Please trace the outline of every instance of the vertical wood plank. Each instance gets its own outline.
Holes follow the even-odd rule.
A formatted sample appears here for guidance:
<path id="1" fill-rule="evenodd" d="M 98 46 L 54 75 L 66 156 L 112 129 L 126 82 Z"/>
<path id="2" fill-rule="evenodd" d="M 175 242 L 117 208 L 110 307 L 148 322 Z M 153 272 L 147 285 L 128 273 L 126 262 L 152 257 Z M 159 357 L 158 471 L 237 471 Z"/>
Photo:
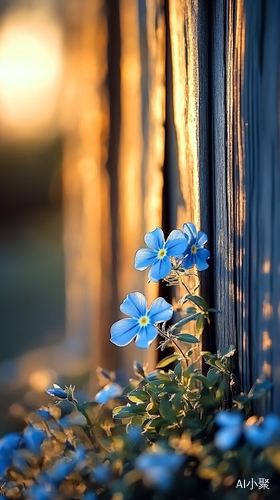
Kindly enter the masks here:
<path id="1" fill-rule="evenodd" d="M 143 133 L 145 146 L 143 152 L 143 167 L 145 192 L 144 205 L 144 233 L 150 231 L 157 227 L 162 227 L 162 206 L 163 184 L 163 169 L 165 146 L 165 130 L 164 126 L 165 118 L 165 104 L 166 92 L 165 88 L 166 76 L 165 72 L 166 68 L 165 62 L 166 52 L 166 28 L 165 5 L 164 0 L 146 0 L 147 51 L 146 68 L 142 68 L 147 77 L 147 108 L 146 121 L 143 120 Z M 145 294 L 150 304 L 159 294 L 159 285 L 154 283 L 146 283 L 145 288 Z M 150 368 L 156 365 L 157 357 L 157 352 L 152 348 L 146 353 L 146 359 Z M 143 103 L 145 106 L 144 93 L 142 89 Z"/>
<path id="2" fill-rule="evenodd" d="M 279 38 L 280 28 L 280 6 L 278 1 L 265 2 L 245 0 L 246 34 L 246 46 L 244 68 L 243 114 L 245 125 L 245 188 L 247 201 L 246 220 L 245 224 L 247 236 L 249 257 L 249 282 L 247 300 L 249 310 L 251 371 L 253 380 L 260 376 L 271 378 L 274 384 L 272 398 L 268 396 L 257 408 L 263 412 L 272 410 L 280 412 L 280 404 L 277 395 L 280 389 L 279 338 L 279 273 L 280 265 L 279 242 L 280 216 L 279 193 L 280 182 L 279 129 L 279 74 L 280 52 Z"/>
<path id="3" fill-rule="evenodd" d="M 106 168 L 109 113 L 105 81 L 107 73 L 107 22 L 103 0 L 98 0 L 93 3 L 87 0 L 81 2 L 71 1 L 66 9 L 67 49 L 66 78 L 66 99 L 64 116 L 65 128 L 65 141 L 63 171 L 64 203 L 64 241 L 66 265 L 67 323 L 67 332 L 77 356 L 83 356 L 85 373 L 88 369 L 92 376 L 96 365 L 105 363 L 111 369 L 118 363 L 113 354 L 113 347 L 109 341 L 109 336 L 111 291 L 110 280 L 111 266 L 110 243 L 111 235 L 109 189 L 109 177 Z M 93 386 L 96 380 L 92 379 Z"/>

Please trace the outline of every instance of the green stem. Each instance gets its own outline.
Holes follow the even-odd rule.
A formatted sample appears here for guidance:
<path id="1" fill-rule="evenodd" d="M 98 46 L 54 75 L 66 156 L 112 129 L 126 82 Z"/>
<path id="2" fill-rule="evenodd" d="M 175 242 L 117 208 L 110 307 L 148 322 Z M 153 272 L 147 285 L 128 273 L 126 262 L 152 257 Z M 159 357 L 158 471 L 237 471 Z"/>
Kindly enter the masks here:
<path id="1" fill-rule="evenodd" d="M 186 362 L 187 367 L 189 363 L 188 364 L 188 359 L 187 357 L 176 341 L 172 338 L 171 341 L 176 347 L 180 352 L 184 358 L 184 359 Z"/>

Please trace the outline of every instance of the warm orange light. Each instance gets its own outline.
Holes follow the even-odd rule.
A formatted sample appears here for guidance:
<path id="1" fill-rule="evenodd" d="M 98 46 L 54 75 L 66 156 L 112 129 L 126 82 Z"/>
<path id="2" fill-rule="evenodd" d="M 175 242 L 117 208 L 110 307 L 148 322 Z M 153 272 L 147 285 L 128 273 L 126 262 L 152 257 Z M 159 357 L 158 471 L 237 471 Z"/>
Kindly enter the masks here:
<path id="1" fill-rule="evenodd" d="M 30 375 L 28 380 L 29 384 L 32 389 L 37 391 L 40 392 L 44 391 L 45 389 L 51 386 L 56 377 L 56 373 L 52 370 L 42 370 L 38 371 L 35 371 Z"/>
<path id="2" fill-rule="evenodd" d="M 60 28 L 51 15 L 42 10 L 19 10 L 9 12 L 4 18 L 0 27 L 0 114 L 1 136 L 6 138 L 28 138 L 44 134 L 52 134 L 57 128 L 55 124 L 57 120 L 56 113 L 62 73 L 62 42 Z"/>

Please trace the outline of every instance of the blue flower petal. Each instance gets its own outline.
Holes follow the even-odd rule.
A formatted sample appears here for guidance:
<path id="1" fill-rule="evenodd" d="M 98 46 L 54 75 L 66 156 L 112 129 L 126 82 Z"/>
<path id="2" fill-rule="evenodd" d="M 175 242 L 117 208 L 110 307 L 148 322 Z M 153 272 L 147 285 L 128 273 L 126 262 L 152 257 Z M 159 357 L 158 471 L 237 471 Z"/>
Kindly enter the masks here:
<path id="1" fill-rule="evenodd" d="M 125 346 L 129 344 L 139 332 L 140 326 L 137 320 L 133 318 L 127 318 L 120 320 L 113 324 L 111 328 L 111 342 L 118 346 Z"/>
<path id="2" fill-rule="evenodd" d="M 168 275 L 171 269 L 171 263 L 169 257 L 168 258 L 167 256 L 162 259 L 158 259 L 153 265 L 150 270 L 148 276 L 151 281 L 156 282 Z"/>
<path id="3" fill-rule="evenodd" d="M 198 249 L 196 254 L 194 254 L 194 257 L 197 268 L 200 271 L 207 269 L 209 266 L 207 262 L 206 261 L 207 258 L 209 258 L 210 254 L 209 250 L 202 248 L 200 249 Z"/>
<path id="4" fill-rule="evenodd" d="M 182 263 L 182 266 L 186 269 L 191 269 L 194 265 L 195 263 L 194 254 L 191 253 L 185 257 Z"/>
<path id="5" fill-rule="evenodd" d="M 147 310 L 147 301 L 145 297 L 142 293 L 138 292 L 133 292 L 135 293 L 128 294 L 126 298 L 120 306 L 120 310 L 125 314 L 134 318 L 138 318 L 145 315 Z"/>
<path id="6" fill-rule="evenodd" d="M 178 256 L 182 254 L 183 254 L 186 249 L 187 245 L 187 241 L 182 231 L 180 230 L 173 230 L 170 234 L 166 242 L 165 246 L 167 251 L 167 255 L 172 256 Z"/>
<path id="7" fill-rule="evenodd" d="M 10 465 L 12 461 L 12 457 L 10 456 L 8 457 L 0 457 L 0 479 L 1 481 L 4 477 L 8 468 Z"/>
<path id="8" fill-rule="evenodd" d="M 67 399 L 67 392 L 63 390 L 63 389 L 59 387 L 55 387 L 55 388 L 46 389 L 47 394 L 51 395 L 49 396 L 57 397 L 61 399 Z"/>
<path id="9" fill-rule="evenodd" d="M 137 251 L 135 255 L 134 268 L 137 270 L 143 271 L 144 270 L 148 267 L 152 265 L 156 262 L 158 258 L 157 254 L 158 252 L 157 251 L 146 248 L 142 248 Z"/>
<path id="10" fill-rule="evenodd" d="M 149 348 L 150 344 L 154 341 L 158 334 L 157 330 L 155 326 L 151 324 L 148 325 L 144 327 L 143 328 L 142 326 L 137 336 L 135 343 L 139 348 L 145 349 Z"/>
<path id="11" fill-rule="evenodd" d="M 218 426 L 225 427 L 234 427 L 239 425 L 241 426 L 243 422 L 244 418 L 243 414 L 240 412 L 236 411 L 222 410 L 224 411 L 219 411 L 215 416 L 215 422 Z"/>
<path id="12" fill-rule="evenodd" d="M 197 246 L 200 247 L 204 245 L 208 240 L 208 238 L 206 234 L 206 233 L 199 231 L 197 237 Z"/>
<path id="13" fill-rule="evenodd" d="M 153 249 L 157 252 L 164 247 L 165 242 L 164 235 L 164 234 L 161 228 L 156 228 L 156 229 L 148 233 L 144 236 L 144 240 L 147 246 Z"/>
<path id="14" fill-rule="evenodd" d="M 24 434 L 24 443 L 27 449 L 32 453 L 36 455 L 40 455 L 40 448 L 43 442 L 47 437 L 47 436 L 46 432 L 42 429 L 35 428 L 30 422 L 28 426 L 28 427 Z"/>
<path id="15" fill-rule="evenodd" d="M 187 238 L 189 246 L 190 245 L 195 244 L 197 239 L 197 231 L 193 223 L 186 223 L 184 224 L 183 225 L 183 231 L 185 234 Z"/>
<path id="16" fill-rule="evenodd" d="M 121 396 L 122 392 L 122 388 L 117 384 L 112 383 L 114 384 L 108 384 L 101 389 L 96 395 L 94 399 L 97 403 L 101 404 L 105 404 L 109 402 L 110 400 Z"/>
<path id="17" fill-rule="evenodd" d="M 233 449 L 237 444 L 242 434 L 242 427 L 240 426 L 235 426 L 233 427 L 226 427 L 219 430 L 216 434 L 214 440 L 216 447 L 220 450 L 224 452 Z"/>
<path id="18" fill-rule="evenodd" d="M 0 450 L 1 456 L 4 456 L 6 452 L 7 452 L 18 449 L 22 436 L 20 434 L 14 433 L 7 433 L 0 441 Z"/>
<path id="19" fill-rule="evenodd" d="M 273 414 L 268 414 L 264 419 L 263 423 L 259 425 L 244 425 L 244 432 L 246 439 L 252 446 L 262 448 L 269 446 L 275 442 L 279 438 L 280 434 L 280 420 L 278 416 Z"/>
<path id="20" fill-rule="evenodd" d="M 151 305 L 148 314 L 150 321 L 152 324 L 161 322 L 169 320 L 172 317 L 173 313 L 173 306 L 164 299 L 160 297 L 156 299 L 155 299 Z"/>

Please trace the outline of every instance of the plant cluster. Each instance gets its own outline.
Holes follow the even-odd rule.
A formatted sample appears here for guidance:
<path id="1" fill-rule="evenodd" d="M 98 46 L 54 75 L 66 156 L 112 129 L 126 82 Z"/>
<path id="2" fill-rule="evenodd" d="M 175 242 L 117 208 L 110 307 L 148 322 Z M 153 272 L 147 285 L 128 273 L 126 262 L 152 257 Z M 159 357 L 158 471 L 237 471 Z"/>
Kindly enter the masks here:
<path id="1" fill-rule="evenodd" d="M 152 373 L 138 362 L 134 362 L 134 376 L 123 390 L 117 383 L 113 374 L 103 369 L 97 370 L 102 387 L 92 402 L 79 403 L 75 396 L 75 386 L 62 388 L 56 384 L 46 392 L 59 404 L 40 408 L 37 413 L 43 421 L 40 425 L 28 420 L 25 432 L 8 434 L 0 439 L 0 467 L 1 491 L 4 498 L 35 500 L 110 500 L 139 500 L 145 497 L 156 500 L 225 499 L 278 499 L 280 492 L 280 420 L 274 413 L 263 417 L 252 416 L 252 402 L 272 388 L 270 382 L 258 380 L 248 394 L 231 392 L 232 410 L 226 410 L 229 404 L 228 395 L 236 383 L 230 364 L 236 348 L 231 345 L 215 353 L 199 351 L 201 335 L 211 314 L 218 311 L 209 307 L 203 298 L 197 294 L 199 280 L 196 270 L 203 271 L 208 267 L 209 251 L 204 247 L 208 237 L 189 222 L 180 230 L 173 230 L 166 241 L 160 227 L 145 235 L 146 248 L 137 250 L 134 267 L 139 270 L 149 269 L 149 280 L 156 282 L 163 279 L 168 285 L 177 285 L 185 290 L 178 303 L 177 309 L 182 315 L 174 324 L 168 323 L 174 314 L 173 306 L 160 296 L 149 307 L 144 294 L 137 292 L 129 294 L 119 308 L 127 317 L 116 322 L 111 328 L 111 341 L 118 346 L 124 346 L 134 340 L 138 347 L 148 349 L 157 336 L 161 339 L 157 348 L 175 347 L 174 353 L 163 358 Z M 73 404 L 73 412 L 63 415 L 63 401 Z M 204 375 L 201 370 L 202 357 L 207 367 Z M 193 324 L 191 332 L 184 331 Z"/>

